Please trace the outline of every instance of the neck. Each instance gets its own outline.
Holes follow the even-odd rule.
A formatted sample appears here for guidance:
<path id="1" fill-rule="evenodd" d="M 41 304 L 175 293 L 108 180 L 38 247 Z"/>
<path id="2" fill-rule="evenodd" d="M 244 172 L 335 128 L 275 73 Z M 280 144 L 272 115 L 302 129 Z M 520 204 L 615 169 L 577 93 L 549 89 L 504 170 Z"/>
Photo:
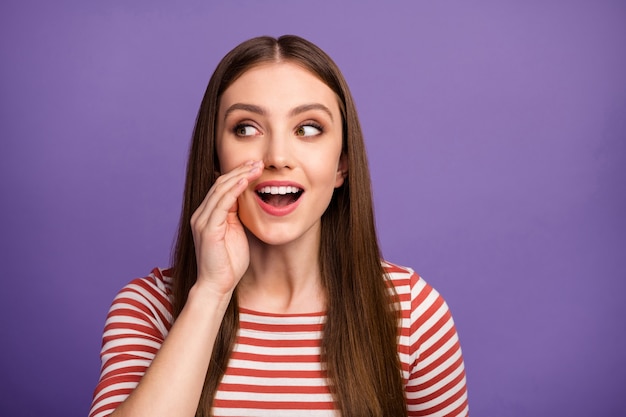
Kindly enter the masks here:
<path id="1" fill-rule="evenodd" d="M 248 233 L 250 252 L 250 264 L 237 289 L 239 305 L 244 308 L 268 313 L 283 314 L 317 313 L 325 310 L 325 297 L 321 282 L 319 259 L 319 236 L 296 241 L 282 246 L 268 245 Z"/>

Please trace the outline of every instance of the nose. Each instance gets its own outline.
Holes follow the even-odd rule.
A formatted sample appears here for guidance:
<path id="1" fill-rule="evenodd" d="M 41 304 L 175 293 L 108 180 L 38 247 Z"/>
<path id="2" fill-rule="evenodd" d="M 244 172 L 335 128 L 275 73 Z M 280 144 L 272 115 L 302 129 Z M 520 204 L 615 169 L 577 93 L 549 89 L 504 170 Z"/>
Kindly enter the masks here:
<path id="1" fill-rule="evenodd" d="M 266 169 L 272 169 L 277 170 L 285 168 L 293 168 L 293 157 L 290 138 L 287 134 L 272 134 L 267 139 L 263 161 Z"/>

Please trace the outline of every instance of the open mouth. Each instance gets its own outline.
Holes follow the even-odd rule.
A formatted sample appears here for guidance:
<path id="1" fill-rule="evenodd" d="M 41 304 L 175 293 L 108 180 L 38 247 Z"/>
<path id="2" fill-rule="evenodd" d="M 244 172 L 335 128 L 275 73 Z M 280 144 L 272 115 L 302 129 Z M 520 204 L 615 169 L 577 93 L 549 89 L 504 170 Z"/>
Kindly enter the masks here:
<path id="1" fill-rule="evenodd" d="M 284 207 L 294 203 L 300 198 L 303 193 L 303 190 L 297 187 L 291 186 L 266 186 L 256 190 L 256 192 L 263 202 L 274 207 Z"/>

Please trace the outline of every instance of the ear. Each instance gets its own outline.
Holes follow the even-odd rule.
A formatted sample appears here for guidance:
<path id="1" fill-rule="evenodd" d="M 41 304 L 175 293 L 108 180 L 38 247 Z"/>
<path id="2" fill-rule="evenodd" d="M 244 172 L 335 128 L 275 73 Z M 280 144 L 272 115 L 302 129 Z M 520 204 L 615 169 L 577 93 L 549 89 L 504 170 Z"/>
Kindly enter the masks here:
<path id="1" fill-rule="evenodd" d="M 342 186 L 344 182 L 348 175 L 348 162 L 346 154 L 342 152 L 338 165 L 336 176 L 335 188 L 338 188 Z"/>

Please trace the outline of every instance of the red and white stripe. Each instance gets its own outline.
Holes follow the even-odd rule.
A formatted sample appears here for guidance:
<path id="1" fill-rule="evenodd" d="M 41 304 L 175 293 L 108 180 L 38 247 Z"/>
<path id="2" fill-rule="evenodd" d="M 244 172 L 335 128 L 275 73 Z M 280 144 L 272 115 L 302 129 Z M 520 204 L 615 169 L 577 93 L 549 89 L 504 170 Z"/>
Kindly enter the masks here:
<path id="1" fill-rule="evenodd" d="M 325 318 L 324 314 L 284 315 L 268 314 L 240 309 L 240 328 L 232 356 L 214 401 L 213 416 L 298 416 L 304 413 L 308 416 L 337 416 L 320 359 L 320 346 Z M 384 263 L 385 268 L 400 298 L 402 314 L 398 352 L 402 365 L 409 416 L 468 416 L 468 407 L 464 366 L 458 338 L 450 312 L 443 298 L 420 277 L 410 269 Z M 95 391 L 90 417 L 107 417 L 135 388 L 163 342 L 172 324 L 171 303 L 171 280 L 167 270 L 154 269 L 148 277 L 134 280 L 120 291 L 113 303 L 106 321 L 103 338 L 101 378 Z"/>

